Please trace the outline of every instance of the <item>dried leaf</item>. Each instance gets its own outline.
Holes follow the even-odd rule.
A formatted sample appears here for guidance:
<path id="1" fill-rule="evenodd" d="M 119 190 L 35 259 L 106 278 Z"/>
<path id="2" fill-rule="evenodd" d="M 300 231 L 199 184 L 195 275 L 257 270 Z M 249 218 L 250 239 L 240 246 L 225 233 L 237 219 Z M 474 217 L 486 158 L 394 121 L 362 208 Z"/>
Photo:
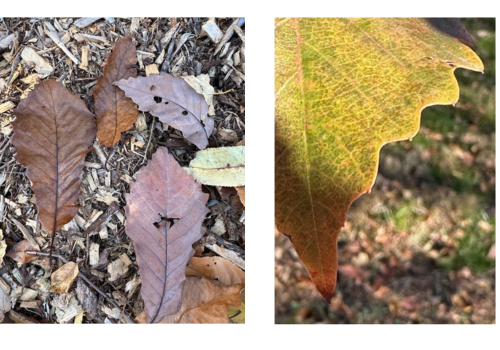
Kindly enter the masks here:
<path id="1" fill-rule="evenodd" d="M 124 79 L 114 83 L 119 87 L 138 105 L 140 110 L 148 112 L 155 116 L 159 117 L 160 121 L 181 131 L 186 139 L 194 144 L 201 149 L 207 148 L 208 142 L 208 138 L 212 133 L 214 125 L 214 120 L 207 116 L 208 106 L 203 96 L 199 94 L 181 78 L 166 74 L 161 76 L 157 75 L 151 75 L 148 77 L 143 77 Z"/>
<path id="2" fill-rule="evenodd" d="M 69 289 L 71 286 L 74 280 L 78 275 L 79 271 L 78 266 L 75 262 L 68 262 L 61 267 L 57 270 L 51 275 L 51 292 L 55 292 L 59 294 L 63 294 L 68 293 Z"/>
<path id="3" fill-rule="evenodd" d="M 137 118 L 137 106 L 130 98 L 126 97 L 124 92 L 113 84 L 115 82 L 119 80 L 137 76 L 137 70 L 134 66 L 136 62 L 136 51 L 135 44 L 131 37 L 127 36 L 116 43 L 113 51 L 107 61 L 103 74 L 98 80 L 94 93 L 95 109 L 98 129 L 97 136 L 101 143 L 108 147 L 112 146 L 120 140 L 121 133 L 131 129 Z"/>
<path id="4" fill-rule="evenodd" d="M 141 294 L 144 300 L 148 323 L 160 321 L 165 315 L 175 313 L 179 309 L 181 301 L 181 293 L 185 278 L 185 267 L 189 260 L 195 254 L 191 245 L 202 237 L 202 223 L 208 210 L 205 205 L 209 194 L 202 193 L 200 185 L 187 175 L 168 152 L 166 148 L 159 148 L 149 163 L 137 177 L 136 182 L 131 184 L 131 193 L 126 195 L 127 227 L 127 234 L 133 241 L 142 281 Z"/>
<path id="5" fill-rule="evenodd" d="M 205 277 L 213 283 L 219 285 L 227 285 L 240 284 L 245 282 L 245 272 L 228 260 L 220 257 L 206 257 L 200 258 L 192 257 L 186 269 L 186 276 L 198 276 Z"/>
<path id="6" fill-rule="evenodd" d="M 40 220 L 44 228 L 54 237 L 55 233 L 73 218 L 78 210 L 78 199 L 80 183 L 80 176 L 84 163 L 84 158 L 95 137 L 96 131 L 93 115 L 87 109 L 84 102 L 77 96 L 70 93 L 62 84 L 52 80 L 48 80 L 37 85 L 27 98 L 23 100 L 14 112 L 17 118 L 13 123 L 15 132 L 11 140 L 17 151 L 16 159 L 27 168 L 27 175 L 32 183 L 32 189 L 36 196 Z"/>
<path id="7" fill-rule="evenodd" d="M 211 148 L 197 152 L 196 156 L 190 163 L 189 167 L 192 175 L 197 181 L 206 185 L 223 186 L 233 187 L 245 185 L 245 146 L 237 146 L 233 147 L 227 147 Z"/>
<path id="8" fill-rule="evenodd" d="M 214 88 L 210 84 L 210 77 L 206 74 L 202 74 L 197 77 L 193 76 L 183 76 L 182 78 L 192 87 L 200 94 L 204 96 L 205 100 L 209 107 L 208 111 L 208 115 L 215 115 L 215 111 L 214 109 L 213 102 Z"/>
<path id="9" fill-rule="evenodd" d="M 245 206 L 245 186 L 240 186 L 242 187 L 235 187 L 238 193 L 242 204 Z"/>
<path id="10" fill-rule="evenodd" d="M 229 318 L 227 310 L 228 305 L 237 307 L 241 305 L 240 292 L 243 287 L 243 284 L 227 286 L 217 286 L 206 279 L 201 277 L 188 277 L 184 286 L 182 293 L 182 306 L 176 314 L 166 316 L 161 323 L 229 323 Z"/>
<path id="11" fill-rule="evenodd" d="M 38 246 L 34 247 L 30 244 L 28 240 L 24 240 L 14 245 L 14 247 L 5 255 L 22 264 L 29 262 L 37 258 L 36 255 L 26 253 L 26 251 L 37 251 L 39 250 Z"/>

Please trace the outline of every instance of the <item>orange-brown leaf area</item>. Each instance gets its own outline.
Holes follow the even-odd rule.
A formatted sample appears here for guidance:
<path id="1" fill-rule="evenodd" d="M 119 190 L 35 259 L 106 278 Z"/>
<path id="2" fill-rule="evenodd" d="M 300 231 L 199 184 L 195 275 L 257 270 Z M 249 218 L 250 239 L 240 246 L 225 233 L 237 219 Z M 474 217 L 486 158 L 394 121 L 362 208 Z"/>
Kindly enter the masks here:
<path id="1" fill-rule="evenodd" d="M 235 18 L 214 19 L 213 23 L 229 38 L 216 54 L 217 45 L 207 36 L 199 36 L 202 26 L 211 19 L 202 18 L 4 18 L 0 25 L 0 51 L 0 225 L 7 250 L 0 273 L 0 286 L 12 301 L 11 310 L 4 312 L 4 323 L 131 323 L 144 312 L 144 301 L 141 295 L 143 284 L 134 245 L 126 233 L 125 197 L 139 170 L 146 166 L 159 147 L 169 151 L 180 166 L 188 166 L 198 148 L 183 137 L 182 132 L 163 124 L 147 112 L 136 114 L 137 123 L 127 131 L 122 132 L 120 141 L 110 148 L 96 140 L 93 145 L 94 149 L 85 156 L 83 170 L 79 176 L 82 180 L 74 218 L 55 234 L 53 266 L 49 266 L 48 257 L 50 238 L 37 222 L 40 208 L 36 204 L 40 198 L 34 194 L 24 167 L 15 159 L 16 149 L 11 145 L 13 110 L 39 86 L 39 82 L 54 79 L 85 103 L 90 112 L 95 112 L 93 94 L 116 42 L 128 35 L 132 37 L 137 50 L 135 65 L 139 76 L 149 75 L 156 71 L 174 76 L 207 74 L 215 92 L 230 92 L 214 96 L 214 130 L 208 140 L 208 147 L 233 146 L 243 140 L 245 132 L 245 80 L 244 23 L 239 21 L 240 30 L 234 30 Z M 226 197 L 214 186 L 203 186 L 209 197 L 206 206 L 210 212 L 202 222 L 203 238 L 193 245 L 198 257 L 209 257 L 229 253 L 245 258 L 244 208 L 236 194 Z M 79 274 L 64 295 L 51 292 L 51 274 L 69 261 L 77 263 Z M 49 36 L 39 37 L 38 32 L 55 33 L 54 38 L 60 38 L 59 46 Z M 31 51 L 23 52 L 28 47 L 40 57 L 34 59 Z"/>
<path id="2" fill-rule="evenodd" d="M 94 94 L 95 111 L 98 129 L 97 137 L 103 145 L 110 147 L 119 141 L 122 132 L 132 129 L 137 117 L 137 106 L 130 98 L 126 97 L 123 91 L 114 85 L 114 82 L 124 79 L 137 76 L 137 70 L 135 66 L 137 58 L 135 44 L 131 36 L 127 36 L 116 43 L 111 54 L 106 63 L 103 74 L 98 80 Z"/>

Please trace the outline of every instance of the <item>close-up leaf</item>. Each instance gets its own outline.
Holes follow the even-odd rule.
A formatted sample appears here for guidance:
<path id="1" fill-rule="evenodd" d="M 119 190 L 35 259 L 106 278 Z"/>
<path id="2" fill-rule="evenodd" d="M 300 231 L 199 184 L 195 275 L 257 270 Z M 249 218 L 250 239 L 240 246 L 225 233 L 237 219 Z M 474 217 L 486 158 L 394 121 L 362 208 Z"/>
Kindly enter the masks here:
<path id="1" fill-rule="evenodd" d="M 195 158 L 190 162 L 189 169 L 190 174 L 199 182 L 206 185 L 233 187 L 245 185 L 245 146 L 236 146 L 232 147 L 225 147 L 211 148 L 204 150 L 198 151 Z"/>
<path id="2" fill-rule="evenodd" d="M 457 67 L 482 72 L 483 64 L 475 52 L 462 43 L 465 29 L 452 20 L 454 26 L 449 26 L 450 20 L 431 20 L 411 18 L 286 18 L 275 20 L 275 211 L 277 229 L 289 237 L 321 294 L 329 301 L 333 296 L 337 275 L 337 238 L 344 224 L 348 208 L 354 200 L 371 189 L 376 178 L 380 149 L 385 143 L 410 139 L 419 131 L 421 109 L 436 104 L 456 104 L 460 92 L 453 72 Z"/>
<path id="3" fill-rule="evenodd" d="M 165 316 L 161 323 L 229 323 L 229 318 L 227 306 L 239 307 L 241 305 L 240 292 L 243 287 L 242 284 L 223 286 L 215 285 L 205 278 L 199 277 L 188 277 L 182 292 L 182 305 L 176 314 Z"/>
<path id="4" fill-rule="evenodd" d="M 126 97 L 124 92 L 112 83 L 122 79 L 126 79 L 137 76 L 137 70 L 134 66 L 136 62 L 136 52 L 135 43 L 131 37 L 127 36 L 116 43 L 112 52 L 107 61 L 103 74 L 98 80 L 94 94 L 95 112 L 97 120 L 97 137 L 103 145 L 110 147 L 119 141 L 122 132 L 126 131 L 131 129 L 136 121 L 138 111 L 137 106 L 130 98 Z"/>
<path id="5" fill-rule="evenodd" d="M 208 143 L 208 139 L 212 133 L 214 126 L 214 120 L 208 116 L 208 106 L 203 95 L 199 94 L 188 84 L 181 78 L 167 74 L 163 75 L 151 75 L 147 77 L 141 77 L 125 79 L 116 82 L 115 85 L 121 88 L 125 93 L 129 97 L 136 103 L 141 111 L 148 112 L 159 118 L 161 122 L 181 131 L 186 139 L 201 149 L 207 148 Z"/>
<path id="6" fill-rule="evenodd" d="M 165 148 L 160 147 L 154 155 L 152 159 L 137 177 L 136 181 L 132 183 L 130 193 L 126 195 L 127 205 L 126 209 L 127 217 L 126 232 L 133 242 L 142 281 L 141 295 L 144 300 L 144 306 L 148 323 L 158 323 L 165 315 L 177 313 L 181 305 L 181 294 L 185 279 L 185 267 L 195 252 L 191 245 L 202 237 L 202 224 L 208 211 L 206 207 L 208 195 L 201 191 L 201 185 L 196 183 L 193 178 L 186 174 Z"/>
<path id="7" fill-rule="evenodd" d="M 64 225 L 73 219 L 79 208 L 77 204 L 81 180 L 80 175 L 84 165 L 84 157 L 89 151 L 96 134 L 96 128 L 94 118 L 80 98 L 67 90 L 64 85 L 54 80 L 48 80 L 38 84 L 26 99 L 22 100 L 18 107 L 14 111 L 17 118 L 13 123 L 14 131 L 11 141 L 17 151 L 16 159 L 27 168 L 26 174 L 32 183 L 32 189 L 36 197 L 39 214 L 38 217 L 44 228 L 53 238 L 56 232 Z"/>

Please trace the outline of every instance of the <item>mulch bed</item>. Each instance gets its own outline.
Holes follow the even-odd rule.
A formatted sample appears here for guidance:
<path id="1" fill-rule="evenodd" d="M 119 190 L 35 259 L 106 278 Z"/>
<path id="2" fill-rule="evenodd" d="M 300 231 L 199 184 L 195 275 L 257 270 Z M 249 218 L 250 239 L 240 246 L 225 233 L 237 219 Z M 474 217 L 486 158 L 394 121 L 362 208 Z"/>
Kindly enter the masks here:
<path id="1" fill-rule="evenodd" d="M 49 252 L 50 238 L 37 223 L 37 208 L 24 167 L 15 160 L 16 152 L 9 140 L 12 133 L 13 110 L 41 79 L 56 79 L 63 82 L 71 92 L 80 96 L 93 112 L 93 91 L 114 43 L 126 35 L 132 35 L 137 43 L 139 75 L 170 73 L 174 76 L 208 74 L 212 85 L 219 94 L 215 96 L 215 129 L 209 140 L 209 147 L 234 146 L 245 141 L 245 72 L 244 19 L 225 18 L 212 20 L 224 35 L 222 44 L 216 44 L 202 32 L 202 26 L 212 19 L 204 18 L 104 18 L 85 21 L 77 18 L 3 18 L 0 22 L 0 95 L 1 126 L 0 133 L 0 229 L 9 250 L 28 234 L 39 244 L 42 252 Z M 137 171 L 144 167 L 158 147 L 167 147 L 181 166 L 187 166 L 197 151 L 196 147 L 184 139 L 179 131 L 169 128 L 165 130 L 157 119 L 147 113 L 140 112 L 134 129 L 124 133 L 119 143 L 109 149 L 96 143 L 86 158 L 80 195 L 80 210 L 75 219 L 56 234 L 54 246 L 55 266 L 50 267 L 48 257 L 42 256 L 26 264 L 19 264 L 7 257 L 0 261 L 0 286 L 12 299 L 12 310 L 6 313 L 4 322 L 27 323 L 58 323 L 75 300 L 84 306 L 83 323 L 135 323 L 143 310 L 143 302 L 140 296 L 140 277 L 132 243 L 126 233 L 125 203 L 124 196 Z M 202 186 L 210 196 L 208 205 L 211 211 L 204 222 L 205 236 L 196 244 L 197 256 L 215 255 L 205 245 L 217 244 L 230 250 L 245 259 L 244 208 L 235 189 Z M 80 271 L 93 285 L 78 279 L 68 294 L 59 295 L 50 291 L 50 275 L 64 260 L 78 262 Z M 127 262 L 118 279 L 110 280 L 109 266 L 119 259 Z M 21 54 L 29 47 L 54 69 L 48 75 L 37 59 Z M 99 264 L 89 266 L 89 251 L 91 244 L 99 246 Z M 53 31 L 70 54 L 56 44 L 46 31 Z"/>

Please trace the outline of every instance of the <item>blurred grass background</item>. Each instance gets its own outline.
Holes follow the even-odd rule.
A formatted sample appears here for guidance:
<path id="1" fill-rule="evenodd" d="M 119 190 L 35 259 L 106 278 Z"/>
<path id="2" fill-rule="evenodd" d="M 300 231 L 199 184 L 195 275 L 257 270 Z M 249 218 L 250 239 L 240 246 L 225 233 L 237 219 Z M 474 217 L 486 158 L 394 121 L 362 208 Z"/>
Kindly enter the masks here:
<path id="1" fill-rule="evenodd" d="M 331 304 L 324 301 L 314 287 L 288 239 L 283 236 L 276 237 L 276 307 L 276 323 L 495 323 L 495 19 L 476 18 L 461 20 L 477 42 L 476 51 L 485 65 L 484 74 L 459 69 L 455 72 L 460 86 L 460 99 L 456 106 L 432 106 L 423 110 L 421 129 L 413 141 L 393 143 L 382 147 L 378 177 L 371 194 L 363 196 L 353 203 L 339 241 L 339 279 L 336 294 Z"/>

